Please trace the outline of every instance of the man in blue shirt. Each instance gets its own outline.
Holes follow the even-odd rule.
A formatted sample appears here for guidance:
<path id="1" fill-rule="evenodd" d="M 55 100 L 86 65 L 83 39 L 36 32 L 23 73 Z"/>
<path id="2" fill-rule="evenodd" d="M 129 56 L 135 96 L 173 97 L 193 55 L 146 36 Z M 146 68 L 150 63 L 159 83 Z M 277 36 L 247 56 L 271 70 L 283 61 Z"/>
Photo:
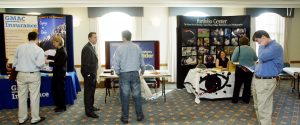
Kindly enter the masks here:
<path id="1" fill-rule="evenodd" d="M 264 125 L 270 125 L 272 124 L 272 120 L 273 100 L 273 94 L 275 90 L 276 86 L 276 78 L 283 68 L 283 49 L 280 44 L 275 41 L 276 40 L 271 40 L 269 35 L 266 31 L 262 30 L 260 30 L 255 32 L 252 38 L 252 39 L 260 44 L 258 53 L 258 57 L 259 61 L 258 64 L 256 64 L 255 68 L 253 81 L 252 86 L 254 105 L 256 112 L 259 124 Z"/>
<path id="2" fill-rule="evenodd" d="M 141 75 L 143 75 L 144 71 L 144 66 L 145 66 L 141 48 L 137 45 L 132 42 L 131 41 L 131 35 L 130 31 L 127 30 L 122 32 L 122 38 L 124 42 L 122 44 L 119 48 L 115 51 L 113 59 L 113 68 L 118 76 L 120 77 L 120 82 L 119 80 L 120 88 L 120 95 L 122 107 L 122 112 L 121 121 L 126 124 L 128 123 L 129 113 L 129 100 L 130 90 L 131 90 L 134 101 L 136 112 L 137 117 L 137 121 L 141 121 L 145 118 L 144 117 L 142 109 L 141 94 L 141 90 L 139 72 L 140 68 L 141 70 Z"/>

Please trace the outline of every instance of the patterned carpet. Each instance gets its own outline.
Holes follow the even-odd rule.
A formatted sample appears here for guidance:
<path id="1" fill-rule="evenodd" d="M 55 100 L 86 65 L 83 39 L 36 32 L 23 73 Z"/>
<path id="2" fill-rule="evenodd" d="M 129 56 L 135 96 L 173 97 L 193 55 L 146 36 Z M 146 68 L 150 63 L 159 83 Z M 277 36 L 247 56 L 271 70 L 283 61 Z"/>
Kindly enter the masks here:
<path id="1" fill-rule="evenodd" d="M 238 104 L 232 104 L 230 100 L 201 100 L 201 104 L 196 104 L 194 101 L 194 95 L 187 93 L 185 89 L 181 90 L 174 89 L 176 85 L 174 84 L 168 84 L 167 89 L 171 91 L 167 93 L 167 102 L 164 103 L 162 96 L 155 100 L 147 101 L 143 100 L 143 108 L 145 116 L 145 120 L 137 123 L 132 100 L 130 106 L 130 118 L 129 120 L 130 124 L 147 125 L 177 125 L 181 124 L 188 125 L 190 124 L 195 125 L 249 125 L 253 125 L 257 124 L 256 116 L 253 107 L 253 101 L 251 100 L 250 104 L 245 104 L 240 101 Z M 83 92 L 78 93 L 78 99 L 75 105 L 68 106 L 67 111 L 63 113 L 57 113 L 53 112 L 53 107 L 42 107 L 40 112 L 41 116 L 46 116 L 46 120 L 40 124 L 61 125 L 71 125 L 89 124 L 93 125 L 100 124 L 109 125 L 113 124 L 117 125 L 122 123 L 119 120 L 121 112 L 120 104 L 117 92 L 112 92 L 111 96 L 108 100 L 107 104 L 104 103 L 105 89 L 96 89 L 96 95 L 95 106 L 99 107 L 100 111 L 96 113 L 101 117 L 98 119 L 87 118 L 84 113 L 83 98 Z M 274 103 L 273 124 L 292 125 L 300 124 L 300 115 L 299 113 L 300 101 L 296 92 L 292 93 L 289 85 L 282 82 L 281 88 L 276 90 L 274 98 Z M 3 125 L 17 124 L 17 109 L 12 109 L 8 110 L 0 110 L 0 124 Z"/>

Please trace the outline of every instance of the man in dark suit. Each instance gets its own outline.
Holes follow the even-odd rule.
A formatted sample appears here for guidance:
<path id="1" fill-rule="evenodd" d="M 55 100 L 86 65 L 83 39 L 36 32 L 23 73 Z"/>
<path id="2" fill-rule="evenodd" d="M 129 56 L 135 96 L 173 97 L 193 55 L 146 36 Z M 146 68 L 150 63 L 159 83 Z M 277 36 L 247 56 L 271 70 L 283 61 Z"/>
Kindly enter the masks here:
<path id="1" fill-rule="evenodd" d="M 88 117 L 96 118 L 100 117 L 93 112 L 95 111 L 99 111 L 99 109 L 93 106 L 94 102 L 94 97 L 96 85 L 96 80 L 98 65 L 98 58 L 95 50 L 95 46 L 97 42 L 97 37 L 95 32 L 90 32 L 88 35 L 89 42 L 83 47 L 81 55 L 81 73 L 84 79 L 84 98 L 85 112 Z"/>

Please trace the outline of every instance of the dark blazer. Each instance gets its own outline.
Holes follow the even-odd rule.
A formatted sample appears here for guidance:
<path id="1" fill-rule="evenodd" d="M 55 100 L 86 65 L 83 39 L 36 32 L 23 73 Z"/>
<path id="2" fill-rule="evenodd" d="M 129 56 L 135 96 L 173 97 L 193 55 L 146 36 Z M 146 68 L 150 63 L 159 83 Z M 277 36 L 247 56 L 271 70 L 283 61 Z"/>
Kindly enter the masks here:
<path id="1" fill-rule="evenodd" d="M 95 76 L 97 72 L 98 66 L 98 60 L 96 52 L 91 44 L 91 43 L 88 42 L 83 48 L 82 50 L 81 57 L 81 75 L 82 73 L 83 77 L 86 77 L 88 75 L 93 75 Z"/>
<path id="2" fill-rule="evenodd" d="M 54 57 L 53 56 L 49 56 L 48 59 L 54 60 L 54 62 L 49 62 L 49 66 L 53 67 L 53 74 L 64 74 L 65 76 L 66 71 L 67 55 L 66 51 L 64 47 L 59 48 L 61 49 L 56 49 L 56 53 Z"/>

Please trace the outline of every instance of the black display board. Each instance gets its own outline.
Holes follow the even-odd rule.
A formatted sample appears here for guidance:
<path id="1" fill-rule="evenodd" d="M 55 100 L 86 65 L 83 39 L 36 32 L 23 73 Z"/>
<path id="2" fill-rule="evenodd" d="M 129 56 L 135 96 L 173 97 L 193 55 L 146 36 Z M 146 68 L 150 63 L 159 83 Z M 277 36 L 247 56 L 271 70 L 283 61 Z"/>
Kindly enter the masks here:
<path id="1" fill-rule="evenodd" d="M 226 54 L 230 60 L 235 47 L 239 46 L 239 38 L 246 35 L 249 39 L 250 33 L 250 16 L 245 16 L 217 16 L 201 17 L 181 16 L 177 16 L 177 88 L 184 88 L 184 80 L 189 70 L 196 67 L 199 64 L 205 64 L 208 57 L 214 57 L 214 63 L 218 55 L 219 51 L 223 50 Z"/>

